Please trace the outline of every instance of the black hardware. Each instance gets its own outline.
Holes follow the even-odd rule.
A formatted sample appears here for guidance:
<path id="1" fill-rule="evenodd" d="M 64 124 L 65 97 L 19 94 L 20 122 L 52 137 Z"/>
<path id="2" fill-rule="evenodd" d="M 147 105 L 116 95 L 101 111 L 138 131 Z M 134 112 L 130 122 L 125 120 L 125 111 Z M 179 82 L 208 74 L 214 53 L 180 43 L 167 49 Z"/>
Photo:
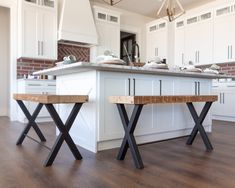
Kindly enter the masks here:
<path id="1" fill-rule="evenodd" d="M 190 112 L 195 123 L 195 125 L 190 135 L 190 136 L 187 141 L 187 145 L 192 145 L 193 142 L 199 130 L 204 143 L 208 151 L 209 150 L 213 150 L 213 148 L 207 135 L 202 125 L 203 122 L 212 104 L 212 102 L 206 102 L 199 116 L 198 115 L 192 103 L 186 103 Z"/>
<path id="2" fill-rule="evenodd" d="M 119 160 L 124 160 L 128 149 L 129 147 L 136 167 L 136 168 L 140 169 L 144 168 L 144 167 L 141 156 L 138 149 L 134 136 L 134 131 L 136 127 L 137 123 L 143 107 L 143 104 L 135 104 L 131 116 L 130 121 L 127 114 L 126 109 L 124 104 L 116 104 L 118 109 L 125 133 L 117 158 Z M 194 107 L 192 102 L 188 103 L 186 103 L 186 104 L 195 123 L 195 125 L 186 143 L 188 145 L 192 145 L 193 142 L 198 132 L 200 133 L 207 150 L 213 150 L 213 148 L 207 135 L 202 125 L 203 122 L 212 104 L 212 102 L 206 102 L 199 116 L 198 115 Z"/>
<path id="3" fill-rule="evenodd" d="M 17 100 L 17 102 L 24 113 L 29 122 L 24 129 L 16 143 L 17 145 L 21 145 L 24 140 L 26 136 L 32 140 L 40 144 L 50 150 L 50 152 L 47 158 L 44 163 L 44 166 L 48 166 L 52 165 L 53 162 L 64 140 L 65 141 L 69 147 L 75 158 L 75 159 L 79 160 L 83 158 L 82 157 L 71 137 L 69 134 L 69 131 L 83 103 L 75 103 L 73 108 L 68 118 L 67 119 L 65 124 L 63 123 L 55 109 L 53 105 L 54 104 L 44 104 L 55 123 L 60 132 L 60 133 L 55 142 L 52 148 L 48 148 L 48 147 L 42 144 L 35 139 L 27 135 L 27 134 L 31 127 L 33 127 L 38 136 L 42 142 L 45 142 L 46 140 L 35 121 L 39 113 L 43 106 L 43 104 L 39 103 L 36 108 L 32 115 L 31 115 L 22 101 L 23 100 Z"/>
<path id="4" fill-rule="evenodd" d="M 117 104 L 117 106 L 122 122 L 125 133 L 125 135 L 123 139 L 122 144 L 117 157 L 118 160 L 124 160 L 125 157 L 127 152 L 128 148 L 130 148 L 131 153 L 134 160 L 135 166 L 140 169 L 144 168 L 144 166 L 136 142 L 133 134 L 139 117 L 142 109 L 143 107 L 143 105 L 135 105 L 130 120 L 129 120 L 124 104 Z"/>
<path id="5" fill-rule="evenodd" d="M 36 108 L 32 115 L 30 114 L 25 105 L 21 100 L 17 100 L 17 102 L 20 107 L 28 120 L 28 123 L 22 132 L 16 143 L 17 145 L 21 145 L 23 142 L 25 138 L 25 137 L 29 131 L 31 127 L 33 127 L 40 140 L 43 142 L 47 141 L 46 140 L 44 136 L 35 121 L 35 120 L 39 113 L 43 105 L 39 103 Z"/>
<path id="6" fill-rule="evenodd" d="M 198 95 L 200 95 L 200 82 L 198 82 Z"/>
<path id="7" fill-rule="evenodd" d="M 76 146 L 71 137 L 69 134 L 69 130 L 70 130 L 75 119 L 82 105 L 82 103 L 75 103 L 75 104 L 65 124 L 63 123 L 55 109 L 53 105 L 54 104 L 45 104 L 46 107 L 48 111 L 55 123 L 60 132 L 60 133 L 56 140 L 54 145 L 53 145 L 52 149 L 47 158 L 45 162 L 44 161 L 44 166 L 48 166 L 52 165 L 53 162 L 64 140 L 65 141 L 69 147 L 75 158 L 75 159 L 79 160 L 83 158 L 82 157 Z"/>
<path id="8" fill-rule="evenodd" d="M 136 81 L 137 80 L 133 79 L 133 94 L 135 97 L 135 92 L 136 86 L 135 88 Z"/>
<path id="9" fill-rule="evenodd" d="M 225 99 L 224 94 L 223 92 L 223 105 L 225 103 Z"/>
<path id="10" fill-rule="evenodd" d="M 160 88 L 160 97 L 162 94 L 162 80 L 159 80 Z"/>
<path id="11" fill-rule="evenodd" d="M 129 97 L 131 95 L 130 92 L 130 88 L 131 80 L 132 79 L 128 78 L 128 93 Z"/>

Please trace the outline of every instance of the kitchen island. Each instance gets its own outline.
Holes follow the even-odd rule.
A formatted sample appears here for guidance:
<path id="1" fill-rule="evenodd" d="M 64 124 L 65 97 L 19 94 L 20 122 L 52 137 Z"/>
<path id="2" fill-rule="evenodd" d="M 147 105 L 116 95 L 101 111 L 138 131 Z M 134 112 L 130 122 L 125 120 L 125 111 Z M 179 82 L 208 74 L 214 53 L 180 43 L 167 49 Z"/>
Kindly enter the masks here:
<path id="1" fill-rule="evenodd" d="M 207 95 L 211 94 L 212 84 L 212 79 L 219 78 L 223 78 L 228 77 L 223 75 L 208 74 L 204 73 L 184 72 L 177 70 L 168 70 L 126 66 L 116 65 L 111 65 L 88 63 L 80 62 L 47 69 L 33 73 L 36 74 L 57 75 L 56 88 L 56 93 L 63 95 L 74 94 L 89 95 L 89 103 L 84 105 L 70 132 L 76 144 L 93 152 L 111 148 L 120 147 L 121 141 L 124 135 L 124 133 L 116 105 L 110 104 L 108 100 L 108 96 L 125 95 Z M 163 105 L 150 105 L 144 107 L 135 132 L 137 143 L 144 143 L 173 138 L 182 136 L 189 135 L 194 125 L 193 121 L 185 104 L 165 104 Z M 66 119 L 70 111 L 72 106 L 68 105 L 62 105 L 57 108 L 62 119 Z M 210 132 L 212 123 L 210 112 L 204 122 L 205 129 Z M 196 109 L 201 112 L 202 104 L 197 104 Z M 127 105 L 127 112 L 132 112 L 132 107 Z"/>

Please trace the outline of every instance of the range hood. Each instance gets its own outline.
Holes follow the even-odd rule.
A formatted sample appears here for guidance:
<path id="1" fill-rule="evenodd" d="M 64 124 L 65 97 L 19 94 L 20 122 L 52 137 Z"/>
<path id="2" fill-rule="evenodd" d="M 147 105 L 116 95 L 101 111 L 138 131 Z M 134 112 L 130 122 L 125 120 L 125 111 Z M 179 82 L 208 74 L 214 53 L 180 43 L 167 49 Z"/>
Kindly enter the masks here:
<path id="1" fill-rule="evenodd" d="M 59 20 L 58 37 L 59 41 L 68 42 L 68 41 L 91 45 L 96 45 L 98 42 L 98 38 L 96 28 L 94 21 L 92 12 L 90 2 L 89 0 L 59 0 Z"/>

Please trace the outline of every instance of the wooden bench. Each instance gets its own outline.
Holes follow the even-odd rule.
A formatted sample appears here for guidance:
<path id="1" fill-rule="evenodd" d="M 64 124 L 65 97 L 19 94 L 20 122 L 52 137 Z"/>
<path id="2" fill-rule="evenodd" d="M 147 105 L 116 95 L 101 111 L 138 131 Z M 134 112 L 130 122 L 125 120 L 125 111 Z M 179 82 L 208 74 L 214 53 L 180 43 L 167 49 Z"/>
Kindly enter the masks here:
<path id="1" fill-rule="evenodd" d="M 209 150 L 214 150 L 207 135 L 202 125 L 203 122 L 213 102 L 218 100 L 218 97 L 215 95 L 202 95 L 198 96 L 194 95 L 193 96 L 185 95 L 181 95 L 179 96 L 109 96 L 109 102 L 116 104 L 121 118 L 125 133 L 125 135 L 123 139 L 122 144 L 117 157 L 118 160 L 124 160 L 128 148 L 130 148 L 131 153 L 136 167 L 140 169 L 144 167 L 135 139 L 133 134 L 136 126 L 143 107 L 144 105 L 153 104 L 185 103 L 186 103 L 194 121 L 195 125 L 187 141 L 188 146 L 192 144 L 199 130 L 202 137 L 204 143 L 208 151 Z M 199 116 L 195 109 L 193 103 L 196 102 L 206 102 Z M 125 108 L 125 104 L 131 104 L 135 106 L 132 113 L 130 119 L 129 119 Z"/>
<path id="2" fill-rule="evenodd" d="M 81 107 L 84 103 L 88 102 L 88 95 L 53 95 L 31 94 L 14 94 L 13 97 L 17 102 L 20 107 L 28 120 L 28 123 L 21 134 L 16 144 L 21 145 L 26 137 L 30 138 L 35 141 L 42 145 L 42 144 L 33 138 L 27 135 L 32 126 L 42 143 L 43 142 L 47 141 L 35 121 L 44 104 L 47 109 L 49 113 L 56 125 L 60 133 L 57 138 L 52 148 L 51 149 L 44 145 L 50 152 L 47 158 L 44 163 L 44 166 L 51 166 L 64 140 L 66 142 L 74 156 L 78 160 L 82 159 L 82 157 L 71 137 L 69 134 L 69 130 L 70 130 L 74 121 L 78 114 Z M 67 119 L 66 123 L 64 124 L 58 114 L 53 105 L 54 104 L 74 104 L 71 112 Z M 31 115 L 23 102 L 24 101 L 38 102 L 38 104 L 35 110 Z"/>

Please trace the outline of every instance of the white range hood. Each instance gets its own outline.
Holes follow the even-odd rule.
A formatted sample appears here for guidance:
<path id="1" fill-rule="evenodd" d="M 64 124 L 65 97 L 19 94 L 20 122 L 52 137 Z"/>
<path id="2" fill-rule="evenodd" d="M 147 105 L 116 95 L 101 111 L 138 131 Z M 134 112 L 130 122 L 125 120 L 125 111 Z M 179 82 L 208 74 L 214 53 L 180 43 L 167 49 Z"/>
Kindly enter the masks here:
<path id="1" fill-rule="evenodd" d="M 96 45 L 98 42 L 98 38 L 96 28 L 94 21 L 92 12 L 89 0 L 59 0 L 59 20 L 58 37 L 59 41 L 67 41 L 83 43 L 91 45 Z"/>

